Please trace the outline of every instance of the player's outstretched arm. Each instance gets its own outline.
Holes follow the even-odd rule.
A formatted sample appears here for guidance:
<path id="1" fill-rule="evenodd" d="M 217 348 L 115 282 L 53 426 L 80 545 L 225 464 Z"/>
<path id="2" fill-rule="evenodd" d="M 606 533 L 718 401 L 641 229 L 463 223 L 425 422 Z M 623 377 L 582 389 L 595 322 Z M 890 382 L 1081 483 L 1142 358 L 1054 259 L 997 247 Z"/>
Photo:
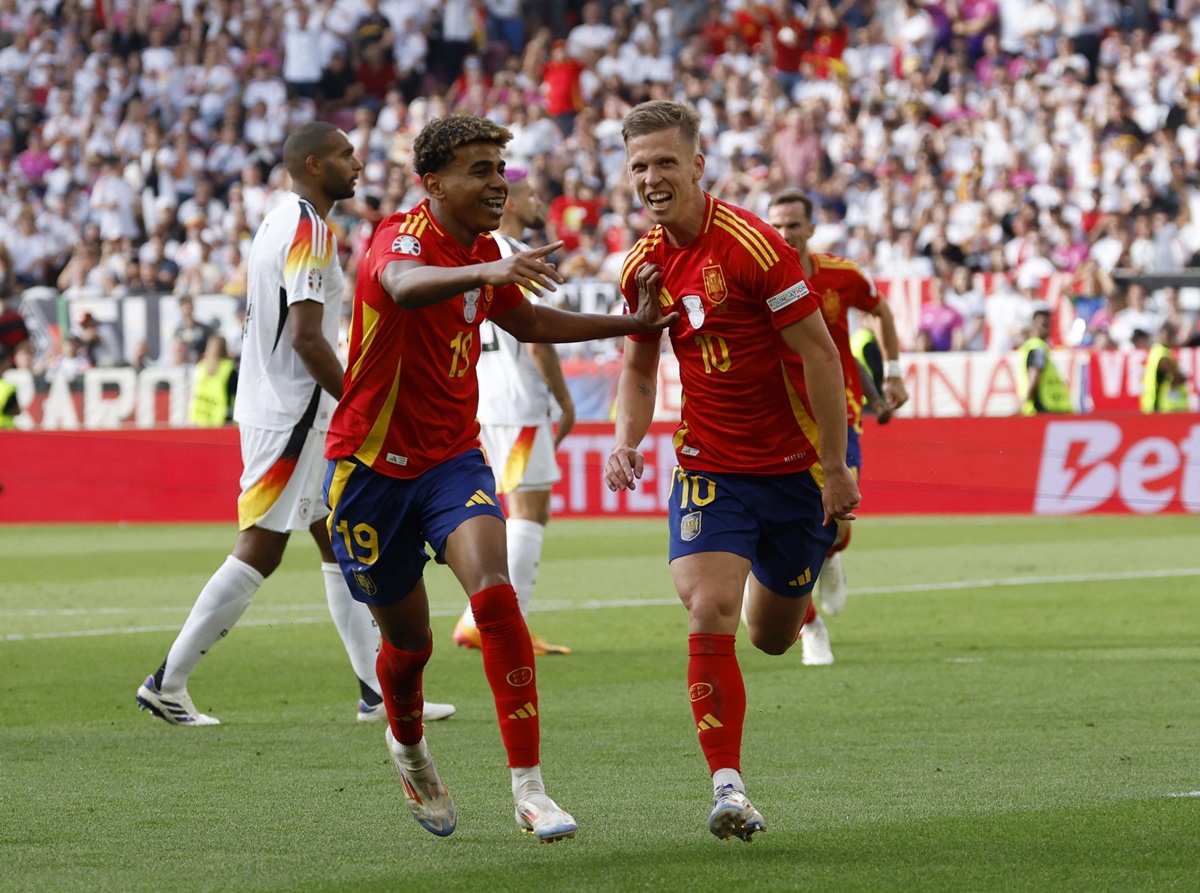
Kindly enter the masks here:
<path id="1" fill-rule="evenodd" d="M 454 267 L 427 265 L 417 261 L 399 260 L 388 263 L 381 275 L 381 285 L 398 305 L 407 309 L 417 309 L 449 300 L 470 290 L 488 285 L 497 286 L 517 284 L 540 296 L 565 281 L 553 266 L 541 259 L 561 247 L 561 241 L 490 262 Z"/>
<path id="2" fill-rule="evenodd" d="M 806 389 L 819 432 L 818 450 L 825 477 L 822 497 L 825 510 L 824 524 L 835 519 L 854 520 L 853 512 L 861 500 L 856 480 L 846 464 L 847 432 L 844 379 L 837 350 L 820 313 L 813 313 L 780 331 L 784 341 L 803 358 Z"/>
<path id="3" fill-rule="evenodd" d="M 644 457 L 637 448 L 648 431 L 656 403 L 657 372 L 660 352 L 660 341 L 629 341 L 625 343 L 622 371 L 619 380 L 617 393 L 615 442 L 606 464 L 604 477 L 609 490 L 636 489 L 636 480 L 641 478 L 644 467 Z"/>

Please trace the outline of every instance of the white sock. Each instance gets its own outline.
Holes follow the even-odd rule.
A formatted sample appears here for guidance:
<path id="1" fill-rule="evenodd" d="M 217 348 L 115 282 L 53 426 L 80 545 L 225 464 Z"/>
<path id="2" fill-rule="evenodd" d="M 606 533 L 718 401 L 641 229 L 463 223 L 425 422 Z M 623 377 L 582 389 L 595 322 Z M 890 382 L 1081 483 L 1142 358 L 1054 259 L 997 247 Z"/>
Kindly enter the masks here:
<path id="1" fill-rule="evenodd" d="M 527 618 L 531 599 L 537 582 L 538 570 L 543 545 L 545 526 L 534 521 L 518 519 L 511 519 L 506 522 L 508 564 L 510 580 L 516 592 L 519 606 L 523 616 Z"/>
<path id="2" fill-rule="evenodd" d="M 432 761 L 423 735 L 419 742 L 415 745 L 404 745 L 395 741 L 395 751 L 403 767 L 408 770 L 417 771 L 426 768 Z"/>
<path id="3" fill-rule="evenodd" d="M 526 799 L 534 795 L 545 794 L 540 765 L 530 767 L 511 767 L 512 781 L 512 788 L 514 800 Z"/>
<path id="4" fill-rule="evenodd" d="M 322 562 L 321 566 L 330 614 L 348 655 L 355 675 L 379 695 L 380 689 L 376 671 L 376 659 L 380 644 L 380 633 L 368 606 L 353 599 L 337 563 Z"/>
<path id="5" fill-rule="evenodd" d="M 716 771 L 712 777 L 714 791 L 718 790 L 726 785 L 732 785 L 737 790 L 743 793 L 745 792 L 744 782 L 740 774 L 737 770 L 729 768 L 724 768 Z"/>
<path id="6" fill-rule="evenodd" d="M 460 623 L 465 627 L 471 629 L 476 628 L 476 624 L 472 609 L 469 601 L 460 619 Z"/>
<path id="7" fill-rule="evenodd" d="M 185 689 L 189 676 L 205 653 L 233 627 L 249 605 L 253 595 L 263 583 L 264 577 L 249 565 L 230 554 L 203 588 L 167 656 L 160 690 L 173 692 Z"/>

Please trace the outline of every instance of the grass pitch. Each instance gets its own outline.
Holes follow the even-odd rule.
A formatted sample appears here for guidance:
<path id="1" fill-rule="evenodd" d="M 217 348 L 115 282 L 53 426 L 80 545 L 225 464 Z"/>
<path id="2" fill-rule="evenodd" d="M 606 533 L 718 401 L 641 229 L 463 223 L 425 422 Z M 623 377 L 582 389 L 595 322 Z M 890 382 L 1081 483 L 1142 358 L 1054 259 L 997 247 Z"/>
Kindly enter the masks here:
<path id="1" fill-rule="evenodd" d="M 669 583 L 664 522 L 552 522 L 530 625 L 575 654 L 538 659 L 547 790 L 581 822 L 578 839 L 543 847 L 516 831 L 499 737 L 478 654 L 454 649 L 449 635 L 464 598 L 444 568 L 429 570 L 436 642 L 425 685 L 430 699 L 455 702 L 459 715 L 426 730 L 432 751 L 459 807 L 459 828 L 450 839 L 434 838 L 407 815 L 378 724 L 354 723 L 357 686 L 327 614 L 315 548 L 299 536 L 240 624 L 200 665 L 189 686 L 199 709 L 222 718 L 219 728 L 177 729 L 136 710 L 133 691 L 161 660 L 200 588 L 233 544 L 229 526 L 0 528 L 0 891 L 490 891 L 929 890 L 1200 890 L 1200 718 L 1197 700 L 1200 518 L 865 519 L 844 559 L 852 593 L 845 613 L 828 621 L 837 662 L 829 668 L 803 668 L 797 651 L 774 659 L 740 643 L 749 699 L 743 767 L 749 793 L 770 829 L 752 844 L 712 839 L 705 826 L 711 792 L 685 696 L 685 616 Z"/>

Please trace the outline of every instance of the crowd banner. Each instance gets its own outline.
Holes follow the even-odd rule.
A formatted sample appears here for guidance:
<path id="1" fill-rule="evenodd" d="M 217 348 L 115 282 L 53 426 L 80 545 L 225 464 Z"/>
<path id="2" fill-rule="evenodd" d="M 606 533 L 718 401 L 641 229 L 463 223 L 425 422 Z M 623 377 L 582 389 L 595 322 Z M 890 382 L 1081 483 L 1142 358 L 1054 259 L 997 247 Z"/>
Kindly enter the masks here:
<path id="1" fill-rule="evenodd" d="M 18 429 L 47 431 L 84 429 L 151 428 L 186 425 L 192 368 L 148 367 L 138 372 L 125 368 L 96 368 L 73 375 L 58 372 L 39 380 L 26 370 L 9 370 L 4 377 L 15 385 L 23 411 L 16 421 Z M 958 353 L 905 354 L 904 380 L 911 400 L 899 413 L 900 418 L 1008 417 L 1017 414 L 1021 402 L 1019 353 Z M 1146 352 L 1054 350 L 1052 356 L 1077 405 L 1081 411 L 1139 411 Z M 620 368 L 619 360 L 572 360 L 563 365 L 581 419 L 610 419 Z M 682 394 L 678 365 L 673 355 L 666 352 L 660 362 L 655 418 L 663 421 L 679 418 Z M 1194 405 L 1200 389 L 1199 348 L 1177 350 L 1181 370 L 1187 375 Z"/>
<path id="2" fill-rule="evenodd" d="M 882 427 L 871 418 L 865 419 L 861 518 L 868 523 L 872 516 L 927 514 L 1011 514 L 1055 516 L 1097 513 L 1144 515 L 1163 513 L 1200 514 L 1200 414 L 1150 415 L 1111 413 L 1090 415 L 960 419 L 897 419 Z M 0 432 L 0 523 L 61 522 L 235 522 L 240 459 L 236 427 L 102 431 Z M 672 422 L 655 422 L 641 447 L 647 463 L 636 490 L 611 492 L 602 477 L 615 432 L 612 423 L 579 423 L 558 450 L 563 476 L 552 492 L 552 510 L 558 518 L 662 517 L 666 514 L 675 468 Z"/>

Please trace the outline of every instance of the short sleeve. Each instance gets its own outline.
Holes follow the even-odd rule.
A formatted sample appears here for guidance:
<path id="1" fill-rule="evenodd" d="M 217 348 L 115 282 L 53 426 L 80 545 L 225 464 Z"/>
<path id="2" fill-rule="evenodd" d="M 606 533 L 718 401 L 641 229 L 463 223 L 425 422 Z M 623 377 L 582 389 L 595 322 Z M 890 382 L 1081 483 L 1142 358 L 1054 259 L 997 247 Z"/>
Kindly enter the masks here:
<path id="1" fill-rule="evenodd" d="M 326 223 L 318 218 L 307 206 L 301 204 L 301 210 L 292 242 L 288 249 L 284 267 L 284 285 L 289 305 L 301 301 L 325 302 L 330 276 L 330 265 L 337 262 L 336 242 Z"/>

